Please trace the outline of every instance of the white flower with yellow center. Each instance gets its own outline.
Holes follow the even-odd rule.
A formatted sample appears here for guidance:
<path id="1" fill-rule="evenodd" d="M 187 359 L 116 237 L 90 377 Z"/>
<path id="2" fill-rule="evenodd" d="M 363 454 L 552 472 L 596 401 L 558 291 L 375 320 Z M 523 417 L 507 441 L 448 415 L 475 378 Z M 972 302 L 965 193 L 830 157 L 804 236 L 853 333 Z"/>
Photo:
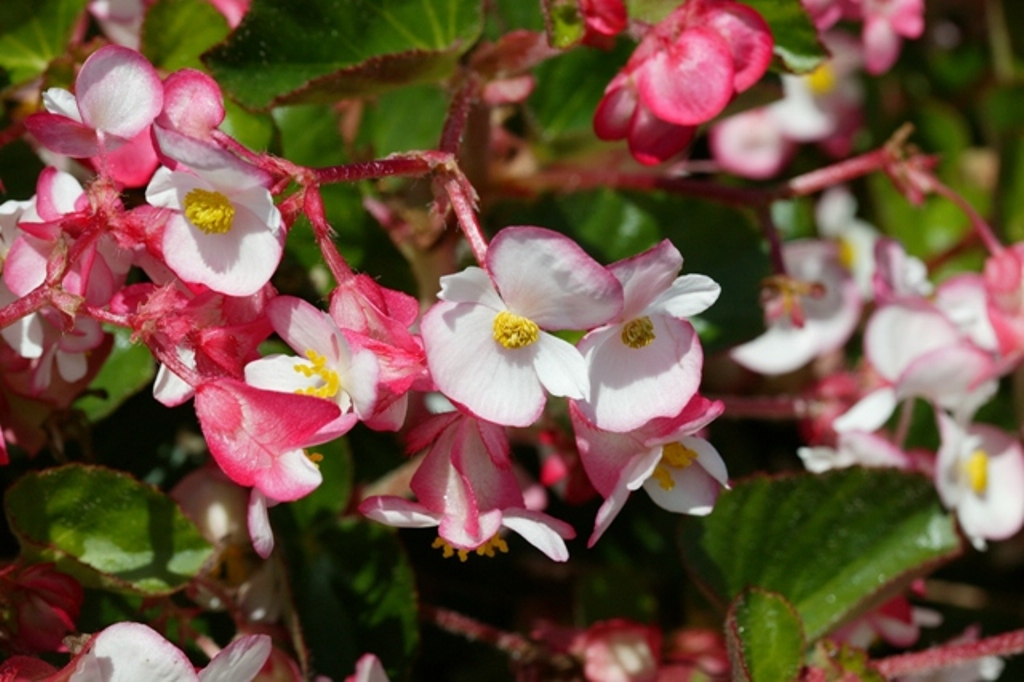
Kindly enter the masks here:
<path id="1" fill-rule="evenodd" d="M 984 549 L 986 540 L 1000 540 L 1014 535 L 1024 524 L 1024 454 L 1019 439 L 993 426 L 978 424 L 965 427 L 944 413 L 939 411 L 938 420 L 942 441 L 937 457 L 935 472 L 936 487 L 945 506 L 955 510 L 962 530 L 977 548 Z"/>
<path id="2" fill-rule="evenodd" d="M 211 158 L 228 165 L 204 169 L 192 164 L 192 172 L 172 171 L 164 167 L 157 170 L 146 192 L 147 201 L 154 206 L 175 211 L 166 223 L 162 241 L 164 259 L 168 267 L 185 282 L 204 285 L 215 291 L 232 296 L 250 296 L 266 285 L 281 260 L 285 235 L 280 214 L 264 184 L 265 175 L 239 161 L 231 162 L 224 156 L 211 154 Z"/>

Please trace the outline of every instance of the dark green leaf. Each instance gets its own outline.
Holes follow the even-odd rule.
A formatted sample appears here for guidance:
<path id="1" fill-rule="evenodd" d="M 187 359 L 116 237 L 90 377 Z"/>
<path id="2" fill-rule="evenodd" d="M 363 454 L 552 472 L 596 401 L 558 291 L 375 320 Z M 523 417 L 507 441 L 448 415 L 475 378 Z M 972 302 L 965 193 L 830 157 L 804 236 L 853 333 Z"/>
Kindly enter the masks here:
<path id="1" fill-rule="evenodd" d="M 248 108 L 263 109 L 283 103 L 329 103 L 345 98 L 376 94 L 397 86 L 442 80 L 451 73 L 459 57 L 475 43 L 483 27 L 480 2 L 455 0 L 255 0 L 239 27 L 224 45 L 218 46 L 204 56 L 204 60 L 227 93 Z"/>
<path id="2" fill-rule="evenodd" d="M 72 464 L 22 476 L 7 492 L 4 504 L 8 522 L 26 555 L 36 560 L 56 562 L 59 569 L 76 577 L 84 586 L 102 588 L 117 592 L 162 595 L 178 590 L 197 574 L 213 552 L 213 547 L 202 538 L 195 526 L 167 495 L 122 473 L 99 467 Z"/>
<path id="3" fill-rule="evenodd" d="M 323 479 L 323 483 L 307 496 L 292 503 L 291 508 L 297 523 L 304 528 L 308 528 L 314 521 L 338 517 L 347 507 L 352 490 L 353 478 L 353 467 L 351 451 L 345 438 L 340 438 L 314 448 L 316 453 L 324 457 L 318 463 Z"/>
<path id="4" fill-rule="evenodd" d="M 733 671 L 733 679 L 754 682 L 769 680 L 781 682 L 797 679 L 802 667 L 805 645 L 800 618 L 795 609 L 781 595 L 758 588 L 748 588 L 740 593 L 733 601 L 728 611 L 725 628 Z"/>
<path id="5" fill-rule="evenodd" d="M 100 370 L 89 386 L 88 392 L 76 401 L 75 407 L 83 411 L 90 422 L 96 422 L 111 414 L 127 399 L 147 386 L 155 375 L 155 364 L 151 354 L 144 344 L 130 341 L 131 331 L 121 328 L 111 330 L 114 337 L 113 347 L 110 354 Z"/>
<path id="6" fill-rule="evenodd" d="M 747 587 L 756 586 L 779 593 L 796 608 L 803 621 L 807 640 L 814 640 L 906 585 L 909 581 L 958 555 L 962 547 L 951 517 L 942 510 L 931 482 L 923 476 L 895 470 L 852 468 L 816 476 L 805 474 L 774 478 L 755 477 L 737 484 L 733 490 L 723 493 L 710 517 L 684 519 L 681 538 L 684 562 L 714 597 L 726 604 Z"/>
<path id="7" fill-rule="evenodd" d="M 141 51 L 156 67 L 171 71 L 185 67 L 200 68 L 199 56 L 204 52 L 228 36 L 229 27 L 223 15 L 207 0 L 159 0 L 146 11 L 141 37 Z"/>
<path id="8" fill-rule="evenodd" d="M 32 2 L 0 2 L 0 68 L 5 69 L 12 84 L 19 84 L 41 75 L 53 59 L 65 53 L 72 28 L 87 4 L 87 0 L 43 0 Z"/>
<path id="9" fill-rule="evenodd" d="M 282 526 L 293 524 L 292 519 L 282 519 L 283 512 L 274 515 L 279 537 L 283 536 L 287 547 L 293 592 L 316 673 L 342 680 L 353 672 L 357 658 L 367 652 L 375 653 L 382 661 L 393 681 L 406 677 L 419 641 L 417 597 L 414 577 L 404 551 L 392 528 L 350 517 L 314 534 L 297 535 L 298 531 L 281 533 Z"/>

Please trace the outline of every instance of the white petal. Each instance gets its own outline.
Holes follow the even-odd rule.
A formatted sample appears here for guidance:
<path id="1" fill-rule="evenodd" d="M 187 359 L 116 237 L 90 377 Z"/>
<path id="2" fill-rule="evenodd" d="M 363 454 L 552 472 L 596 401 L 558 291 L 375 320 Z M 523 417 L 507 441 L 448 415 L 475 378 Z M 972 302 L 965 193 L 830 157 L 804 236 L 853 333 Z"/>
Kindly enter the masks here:
<path id="1" fill-rule="evenodd" d="M 268 514 L 268 501 L 265 495 L 254 487 L 251 491 L 247 512 L 247 523 L 248 533 L 254 549 L 260 557 L 266 559 L 273 550 L 275 542 L 273 533 Z"/>
<path id="2" fill-rule="evenodd" d="M 199 672 L 198 679 L 202 682 L 249 682 L 257 676 L 271 653 L 272 645 L 270 636 L 263 634 L 254 634 L 241 637 L 219 652 L 203 670 Z"/>
<path id="3" fill-rule="evenodd" d="M 883 426 L 895 410 L 897 403 L 896 392 L 891 388 L 886 387 L 873 391 L 865 396 L 848 410 L 834 420 L 832 426 L 837 432 L 856 431 L 872 432 Z"/>
<path id="4" fill-rule="evenodd" d="M 551 395 L 580 399 L 587 397 L 590 388 L 586 363 L 578 350 L 572 345 L 560 338 L 541 332 L 536 343 L 538 349 L 534 358 L 534 368 L 541 383 Z"/>
<path id="5" fill-rule="evenodd" d="M 514 531 L 554 561 L 566 561 L 569 555 L 563 538 L 572 538 L 575 534 L 570 526 L 539 512 L 535 512 L 523 509 L 505 509 L 502 516 L 502 525 Z"/>

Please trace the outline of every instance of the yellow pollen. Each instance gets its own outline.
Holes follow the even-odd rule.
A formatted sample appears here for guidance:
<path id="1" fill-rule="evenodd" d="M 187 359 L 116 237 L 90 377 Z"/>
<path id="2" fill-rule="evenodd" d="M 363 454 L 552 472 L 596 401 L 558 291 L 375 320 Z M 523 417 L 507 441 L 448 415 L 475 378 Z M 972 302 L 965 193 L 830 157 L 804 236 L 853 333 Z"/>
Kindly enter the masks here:
<path id="1" fill-rule="evenodd" d="M 852 271 L 856 258 L 856 251 L 850 240 L 841 238 L 839 240 L 838 259 L 841 265 L 848 271 Z"/>
<path id="2" fill-rule="evenodd" d="M 319 464 L 323 459 L 323 454 L 313 452 L 313 453 L 303 451 L 305 455 L 319 470 Z"/>
<path id="3" fill-rule="evenodd" d="M 524 347 L 536 342 L 539 336 L 539 328 L 537 324 L 527 318 L 517 315 L 506 310 L 498 313 L 493 322 L 493 338 L 504 347 L 510 349 L 516 349 Z"/>
<path id="4" fill-rule="evenodd" d="M 669 469 L 685 469 L 698 459 L 698 453 L 676 441 L 663 447 L 661 460 L 652 474 L 664 490 L 669 491 L 674 488 L 675 482 Z"/>
<path id="5" fill-rule="evenodd" d="M 184 212 L 189 221 L 199 229 L 208 234 L 225 234 L 231 229 L 235 213 L 235 209 L 226 196 L 218 192 L 212 192 L 199 188 L 191 190 L 184 198 Z"/>
<path id="6" fill-rule="evenodd" d="M 645 316 L 630 321 L 624 325 L 621 334 L 621 339 L 624 344 L 633 349 L 639 349 L 647 346 L 656 339 L 653 326 L 649 317 Z"/>
<path id="7" fill-rule="evenodd" d="M 963 466 L 970 483 L 972 490 L 979 495 L 985 492 L 987 488 L 988 470 L 988 458 L 987 453 L 980 449 L 973 452 Z"/>
<path id="8" fill-rule="evenodd" d="M 439 536 L 432 542 L 432 548 L 437 549 L 441 549 L 443 558 L 450 558 L 456 554 L 461 562 L 467 561 L 471 551 L 475 551 L 478 556 L 486 556 L 494 558 L 496 549 L 502 553 L 508 553 L 508 548 L 507 543 L 496 534 L 489 540 L 483 543 L 474 550 L 460 549 L 456 549 L 449 543 Z"/>
<path id="9" fill-rule="evenodd" d="M 337 395 L 340 389 L 340 381 L 337 372 L 326 367 L 326 357 L 310 349 L 305 353 L 313 366 L 302 364 L 295 364 L 292 369 L 308 378 L 316 376 L 322 380 L 324 384 L 319 387 L 309 387 L 296 389 L 295 393 L 324 398 L 331 398 Z"/>
<path id="10" fill-rule="evenodd" d="M 831 93 L 834 89 L 836 85 L 836 76 L 834 71 L 830 64 L 824 63 L 805 77 L 808 87 L 814 95 L 822 96 Z"/>

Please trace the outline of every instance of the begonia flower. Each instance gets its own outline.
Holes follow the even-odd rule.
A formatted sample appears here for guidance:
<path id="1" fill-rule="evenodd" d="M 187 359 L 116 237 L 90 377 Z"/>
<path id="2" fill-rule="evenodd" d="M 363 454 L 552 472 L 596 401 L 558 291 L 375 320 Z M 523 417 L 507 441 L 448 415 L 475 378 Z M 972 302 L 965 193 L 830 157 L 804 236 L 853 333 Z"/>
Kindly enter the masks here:
<path id="1" fill-rule="evenodd" d="M 622 284 L 625 303 L 621 312 L 606 325 L 589 332 L 577 345 L 587 362 L 590 380 L 590 397 L 577 402 L 577 406 L 588 419 L 602 429 L 623 432 L 635 429 L 652 419 L 678 414 L 696 393 L 700 383 L 703 359 L 700 342 L 692 325 L 684 319 L 704 311 L 718 299 L 720 286 L 704 275 L 678 275 L 684 259 L 671 242 L 665 240 L 646 252 L 613 264 L 608 269 Z"/>
<path id="2" fill-rule="evenodd" d="M 826 471 L 854 466 L 908 468 L 911 460 L 904 452 L 881 435 L 854 431 L 839 434 L 835 447 L 820 446 L 799 448 L 797 452 L 807 470 L 813 473 L 822 473 Z"/>
<path id="3" fill-rule="evenodd" d="M 576 399 L 587 398 L 590 389 L 586 365 L 579 350 L 546 330 L 589 329 L 605 323 L 620 313 L 623 303 L 622 287 L 616 278 L 567 237 L 545 229 L 533 227 L 508 227 L 500 231 L 489 246 L 486 259 L 487 271 L 475 267 L 441 278 L 440 300 L 422 317 L 421 332 L 431 374 L 439 390 L 480 418 L 510 426 L 530 426 L 540 415 L 546 401 L 544 392 Z"/>
<path id="4" fill-rule="evenodd" d="M 146 190 L 147 201 L 154 206 L 174 211 L 167 221 L 162 240 L 162 251 L 167 266 L 185 282 L 204 285 L 215 291 L 232 296 L 250 296 L 268 283 L 282 257 L 285 232 L 280 214 L 266 185 L 267 175 L 224 152 L 200 148 L 203 144 L 196 142 L 190 149 L 196 153 L 187 164 L 191 172 L 158 169 Z"/>
<path id="5" fill-rule="evenodd" d="M 438 537 L 434 546 L 442 549 L 446 557 L 456 554 L 465 562 L 470 552 L 493 557 L 495 550 L 507 552 L 507 545 L 498 533 L 504 528 L 514 531 L 555 561 L 567 561 L 568 551 L 563 540 L 576 536 L 571 526 L 538 511 L 528 509 L 509 460 L 509 446 L 504 427 L 455 411 L 433 417 L 409 434 L 409 451 L 427 450 L 410 484 L 410 488 L 417 498 L 416 502 L 394 496 L 369 497 L 360 504 L 359 511 L 370 518 L 392 526 L 411 528 L 438 527 Z"/>
<path id="6" fill-rule="evenodd" d="M 669 418 L 656 419 L 629 433 L 618 433 L 602 430 L 587 420 L 575 402 L 570 402 L 570 413 L 581 458 L 591 482 L 605 500 L 598 512 L 594 529 L 587 546 L 594 545 L 621 510 L 632 492 L 642 487 L 656 504 L 670 512 L 697 515 L 710 514 L 721 489 L 729 487 L 726 467 L 716 449 L 707 441 L 694 435 L 721 414 L 725 406 L 720 402 L 707 400 L 697 394 L 679 414 Z"/>
<path id="7" fill-rule="evenodd" d="M 983 548 L 986 540 L 1002 540 L 1014 535 L 1024 524 L 1024 496 L 1020 495 L 1024 487 L 1024 450 L 1018 438 L 995 427 L 983 424 L 965 425 L 939 411 L 937 417 L 942 442 L 937 455 L 935 470 L 935 483 L 944 505 L 955 511 L 961 528 L 976 547 Z"/>
<path id="8" fill-rule="evenodd" d="M 860 4 L 863 15 L 863 31 L 862 36 L 867 72 L 877 75 L 888 71 L 896 61 L 904 38 L 917 38 L 922 35 L 924 28 L 924 0 L 862 0 Z"/>
<path id="9" fill-rule="evenodd" d="M 328 314 L 295 297 L 277 296 L 266 307 L 267 316 L 279 336 L 302 357 L 279 355 L 266 356 L 245 365 L 245 382 L 258 388 L 314 396 L 334 402 L 340 410 L 338 419 L 323 428 L 324 441 L 340 436 L 353 426 L 357 418 L 364 419 L 372 416 L 377 394 L 379 366 L 373 353 L 365 349 L 353 348 Z"/>
<path id="10" fill-rule="evenodd" d="M 648 32 L 624 68 L 608 85 L 594 115 L 594 129 L 599 138 L 607 140 L 627 139 L 631 154 L 640 162 L 652 166 L 684 150 L 694 136 L 697 126 L 712 119 L 722 111 L 735 94 L 748 89 L 763 75 L 771 59 L 773 40 L 765 20 L 752 7 L 728 0 L 699 0 L 682 5 Z"/>
<path id="11" fill-rule="evenodd" d="M 205 382 L 196 388 L 195 409 L 211 454 L 224 473 L 239 485 L 256 488 L 267 497 L 277 501 L 291 501 L 305 496 L 321 483 L 322 476 L 312 457 L 302 449 L 330 440 L 320 435 L 325 426 L 338 418 L 340 410 L 334 402 L 311 396 L 261 390 L 234 379 L 223 378 Z"/>
<path id="12" fill-rule="evenodd" d="M 53 563 L 23 565 L 14 563 L 0 569 L 0 645 L 5 649 L 25 653 L 39 653 L 65 650 L 62 643 L 63 638 L 74 631 L 84 598 L 84 592 L 78 582 L 70 576 L 57 571 Z"/>
<path id="13" fill-rule="evenodd" d="M 796 370 L 817 356 L 836 350 L 848 340 L 859 322 L 862 303 L 856 283 L 839 260 L 839 249 L 835 243 L 821 240 L 796 240 L 783 245 L 783 257 L 787 271 L 793 280 L 807 286 L 806 290 L 781 291 L 781 311 L 768 314 L 768 328 L 764 334 L 731 350 L 730 355 L 737 363 L 753 371 L 769 375 L 776 375 Z M 795 320 L 793 314 L 794 306 L 799 306 L 801 317 Z"/>

